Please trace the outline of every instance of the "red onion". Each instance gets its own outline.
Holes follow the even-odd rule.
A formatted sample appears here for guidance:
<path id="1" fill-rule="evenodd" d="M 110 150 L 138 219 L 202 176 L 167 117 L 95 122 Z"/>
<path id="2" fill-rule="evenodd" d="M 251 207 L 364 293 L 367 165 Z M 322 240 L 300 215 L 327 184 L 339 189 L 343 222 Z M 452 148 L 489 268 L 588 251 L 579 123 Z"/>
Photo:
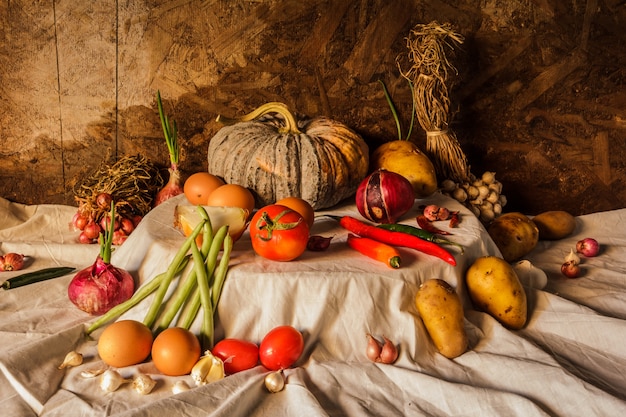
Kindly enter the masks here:
<path id="1" fill-rule="evenodd" d="M 92 315 L 101 315 L 105 313 L 113 307 L 129 299 L 132 295 L 135 288 L 134 279 L 127 271 L 115 267 L 98 256 L 94 264 L 78 272 L 71 281 L 68 288 L 68 297 L 78 308 Z"/>
<path id="2" fill-rule="evenodd" d="M 135 288 L 134 280 L 128 271 L 113 266 L 110 262 L 112 241 L 114 237 L 114 222 L 110 222 L 110 228 L 105 234 L 100 243 L 100 254 L 92 265 L 78 272 L 71 281 L 68 287 L 68 297 L 78 308 L 92 315 L 102 315 L 115 306 L 127 300 L 133 295 Z M 111 203 L 111 217 L 115 218 L 115 210 L 114 203 Z"/>
<path id="3" fill-rule="evenodd" d="M 594 257 L 598 255 L 600 247 L 598 242 L 592 238 L 584 238 L 586 239 L 579 240 L 576 244 L 576 251 L 587 257 Z"/>
<path id="4" fill-rule="evenodd" d="M 358 210 L 362 216 L 376 223 L 395 223 L 399 218 L 410 210 L 413 206 L 415 198 L 413 187 L 409 181 L 403 176 L 394 172 L 382 169 L 378 169 L 372 173 L 362 181 L 357 190 L 356 195 L 356 203 Z"/>
<path id="5" fill-rule="evenodd" d="M 8 253 L 3 256 L 0 256 L 0 271 L 16 271 L 22 269 L 24 262 L 24 255 L 15 253 Z"/>

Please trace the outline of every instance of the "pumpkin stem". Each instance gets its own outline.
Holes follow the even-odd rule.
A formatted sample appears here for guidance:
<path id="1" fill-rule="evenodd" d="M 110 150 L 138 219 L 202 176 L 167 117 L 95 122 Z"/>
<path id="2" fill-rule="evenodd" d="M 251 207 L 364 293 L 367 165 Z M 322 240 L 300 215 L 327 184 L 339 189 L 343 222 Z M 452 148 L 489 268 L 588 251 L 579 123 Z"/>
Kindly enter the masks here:
<path id="1" fill-rule="evenodd" d="M 300 134 L 295 118 L 286 105 L 279 102 L 270 102 L 260 106 L 248 114 L 234 118 L 229 118 L 222 115 L 217 116 L 216 121 L 226 125 L 230 125 L 241 122 L 253 121 L 266 114 L 271 113 L 277 113 L 283 116 L 285 126 L 279 129 L 280 133 Z"/>

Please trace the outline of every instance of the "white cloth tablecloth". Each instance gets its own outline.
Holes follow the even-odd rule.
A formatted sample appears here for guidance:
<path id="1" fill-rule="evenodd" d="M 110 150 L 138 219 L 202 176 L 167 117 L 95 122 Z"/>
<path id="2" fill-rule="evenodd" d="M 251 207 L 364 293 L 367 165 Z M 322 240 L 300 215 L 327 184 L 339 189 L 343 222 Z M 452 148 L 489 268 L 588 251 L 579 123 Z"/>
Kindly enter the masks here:
<path id="1" fill-rule="evenodd" d="M 351 250 L 345 242 L 348 233 L 320 212 L 311 233 L 335 237 L 326 252 L 306 252 L 299 260 L 283 263 L 269 261 L 254 255 L 247 232 L 235 245 L 217 316 L 216 338 L 235 337 L 258 343 L 272 327 L 289 323 L 304 332 L 305 352 L 293 368 L 286 370 L 287 386 L 281 393 L 269 394 L 261 383 L 267 371 L 261 365 L 203 387 L 194 387 L 189 377 L 165 377 L 149 362 L 119 370 L 125 378 L 147 372 L 159 383 L 149 396 L 138 395 L 127 384 L 114 393 L 102 394 L 97 379 L 84 379 L 79 372 L 102 366 L 95 346 L 100 330 L 87 339 L 84 335 L 85 324 L 95 319 L 75 308 L 67 298 L 67 287 L 72 275 L 0 293 L 0 407 L 4 416 L 403 416 L 591 416 L 626 415 L 626 234 L 623 227 L 626 209 L 577 217 L 575 234 L 557 242 L 542 241 L 526 258 L 549 275 L 544 289 L 527 288 L 530 320 L 523 330 L 509 331 L 489 316 L 472 308 L 462 279 L 467 268 L 478 256 L 500 254 L 482 225 L 468 211 L 450 199 L 439 194 L 416 202 L 415 209 L 401 220 L 412 225 L 418 205 L 434 203 L 461 210 L 462 222 L 451 238 L 466 247 L 464 254 L 451 247 L 459 265 L 453 267 L 438 259 L 403 248 L 404 266 L 396 271 Z M 77 233 L 68 226 L 76 207 L 52 205 L 24 206 L 0 199 L 0 253 L 19 252 L 29 256 L 25 271 L 60 265 L 82 268 L 93 263 L 99 247 L 76 243 Z M 464 303 L 470 350 L 452 361 L 436 352 L 415 309 L 414 298 L 419 284 L 427 278 L 443 278 L 456 288 Z M 128 270 L 142 283 L 164 271 L 184 238 L 173 226 L 174 206 L 186 203 L 182 195 L 154 209 L 113 256 L 112 263 Z M 560 263 L 578 239 L 593 236 L 602 244 L 603 251 L 597 258 L 583 259 L 584 277 L 566 280 L 560 273 Z M 400 356 L 395 365 L 372 364 L 365 355 L 366 333 L 387 337 L 399 344 Z M 84 365 L 66 370 L 56 369 L 67 352 L 75 349 L 85 355 Z M 147 299 L 123 316 L 142 320 L 151 299 Z M 194 389 L 173 396 L 171 386 L 177 379 L 185 379 Z M 344 204 L 326 212 L 360 217 L 353 204 Z M 18 273 L 1 272 L 0 281 Z"/>

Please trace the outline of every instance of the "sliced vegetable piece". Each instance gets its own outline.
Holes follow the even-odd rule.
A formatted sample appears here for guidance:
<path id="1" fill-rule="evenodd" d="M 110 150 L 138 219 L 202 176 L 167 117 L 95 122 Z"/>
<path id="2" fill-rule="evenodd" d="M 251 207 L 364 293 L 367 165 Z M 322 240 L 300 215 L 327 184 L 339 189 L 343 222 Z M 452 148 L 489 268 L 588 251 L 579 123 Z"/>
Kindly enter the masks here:
<path id="1" fill-rule="evenodd" d="M 5 290 L 7 290 L 55 278 L 63 276 L 75 271 L 75 268 L 71 267 L 50 267 L 52 268 L 47 268 L 36 271 L 25 273 L 8 279 L 2 283 L 1 287 Z"/>

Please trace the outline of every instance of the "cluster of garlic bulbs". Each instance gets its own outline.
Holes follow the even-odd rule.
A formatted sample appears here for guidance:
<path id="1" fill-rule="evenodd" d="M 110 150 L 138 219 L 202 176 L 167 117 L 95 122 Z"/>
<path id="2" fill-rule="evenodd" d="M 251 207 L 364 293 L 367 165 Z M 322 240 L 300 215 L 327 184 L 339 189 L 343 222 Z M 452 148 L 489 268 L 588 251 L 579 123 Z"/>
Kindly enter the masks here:
<path id="1" fill-rule="evenodd" d="M 470 174 L 470 182 L 457 183 L 448 179 L 444 180 L 441 185 L 441 192 L 445 195 L 450 196 L 470 209 L 483 223 L 487 224 L 500 215 L 507 201 L 506 196 L 502 194 L 502 183 L 496 180 L 495 172 L 486 171 L 480 178 L 476 178 L 473 174 Z"/>

